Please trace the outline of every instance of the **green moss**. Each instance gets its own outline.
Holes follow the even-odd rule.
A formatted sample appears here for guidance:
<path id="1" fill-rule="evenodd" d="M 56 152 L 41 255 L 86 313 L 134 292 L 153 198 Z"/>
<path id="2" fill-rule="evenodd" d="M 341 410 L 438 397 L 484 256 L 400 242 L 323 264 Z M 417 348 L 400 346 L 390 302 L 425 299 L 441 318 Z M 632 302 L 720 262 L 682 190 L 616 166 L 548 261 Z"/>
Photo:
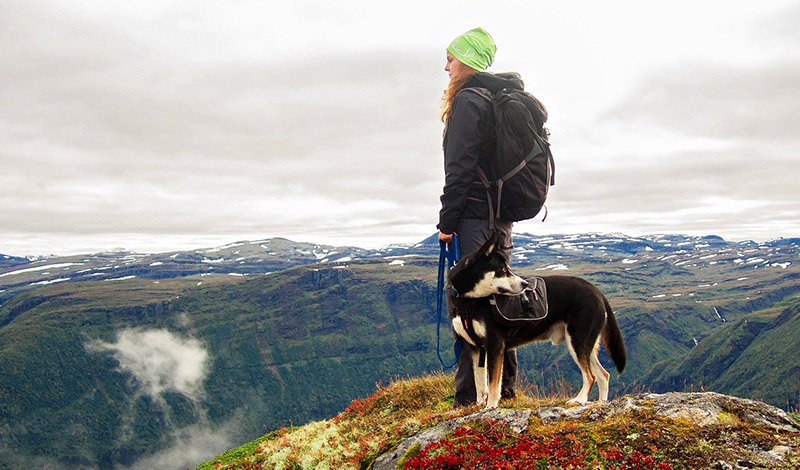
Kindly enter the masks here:
<path id="1" fill-rule="evenodd" d="M 405 462 L 409 459 L 416 457 L 419 453 L 422 447 L 419 443 L 416 443 L 409 447 L 409 448 L 399 460 L 397 464 L 396 469 L 401 469 L 405 466 Z"/>
<path id="2" fill-rule="evenodd" d="M 256 453 L 258 448 L 265 443 L 270 441 L 286 433 L 287 429 L 281 429 L 263 436 L 253 441 L 229 450 L 213 459 L 200 465 L 196 470 L 213 470 L 218 469 L 220 464 L 224 468 L 235 468 L 234 465 L 241 464 L 246 461 L 251 460 Z"/>

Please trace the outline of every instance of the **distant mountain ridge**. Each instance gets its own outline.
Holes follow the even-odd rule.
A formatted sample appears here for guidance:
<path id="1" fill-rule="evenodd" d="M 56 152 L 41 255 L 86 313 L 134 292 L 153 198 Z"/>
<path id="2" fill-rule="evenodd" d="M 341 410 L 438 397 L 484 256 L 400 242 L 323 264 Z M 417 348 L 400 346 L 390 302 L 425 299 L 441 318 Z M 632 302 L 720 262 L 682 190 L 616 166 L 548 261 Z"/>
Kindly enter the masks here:
<path id="1" fill-rule="evenodd" d="M 0 254 L 0 270 L 6 268 L 28 263 L 32 261 L 27 258 L 18 257 L 7 255 Z"/>
<path id="2" fill-rule="evenodd" d="M 141 254 L 122 250 L 83 255 L 57 256 L 29 259 L 0 254 L 0 289 L 11 289 L 56 282 L 106 280 L 134 276 L 152 279 L 159 279 L 204 274 L 257 275 L 280 271 L 296 266 L 320 263 L 345 263 L 351 261 L 387 258 L 394 256 L 412 256 L 416 257 L 437 256 L 439 245 L 435 234 L 418 243 L 389 245 L 376 250 L 295 242 L 282 238 L 236 242 L 212 248 L 151 254 Z M 621 234 L 591 234 L 538 236 L 522 233 L 514 236 L 514 252 L 513 265 L 522 267 L 560 259 L 603 260 L 615 255 L 626 254 L 671 253 L 691 261 L 697 253 L 715 254 L 722 257 L 729 253 L 724 250 L 750 250 L 770 257 L 770 262 L 797 262 L 797 258 L 788 257 L 800 247 L 800 238 L 783 238 L 761 243 L 751 242 L 729 242 L 717 236 L 654 235 L 639 237 L 631 237 Z M 753 256 L 749 256 L 746 262 L 751 265 Z M 781 249 L 790 251 L 781 253 Z"/>

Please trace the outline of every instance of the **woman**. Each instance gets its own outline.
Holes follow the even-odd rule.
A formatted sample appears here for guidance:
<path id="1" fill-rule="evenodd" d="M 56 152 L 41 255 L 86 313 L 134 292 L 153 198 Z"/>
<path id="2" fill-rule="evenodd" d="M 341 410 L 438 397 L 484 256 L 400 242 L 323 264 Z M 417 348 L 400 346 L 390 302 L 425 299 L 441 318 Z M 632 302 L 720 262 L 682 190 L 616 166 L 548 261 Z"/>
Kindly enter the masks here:
<path id="1" fill-rule="evenodd" d="M 496 47 L 491 36 L 481 28 L 475 28 L 456 38 L 447 48 L 445 71 L 449 73 L 450 81 L 442 102 L 442 120 L 446 126 L 443 139 L 445 178 L 438 224 L 439 240 L 450 244 L 454 233 L 458 234 L 461 253 L 476 251 L 490 237 L 489 212 L 486 191 L 477 175 L 476 168 L 480 167 L 491 176 L 489 163 L 495 151 L 493 104 L 476 93 L 464 91 L 469 88 L 485 88 L 493 92 L 506 88 L 523 89 L 523 83 L 517 73 L 493 74 L 484 72 L 493 61 Z M 456 406 L 468 405 L 477 401 L 470 354 L 464 353 L 459 356 L 456 373 L 456 390 L 454 402 Z M 506 353 L 503 370 L 502 394 L 503 398 L 514 397 L 517 366 L 516 351 Z M 503 247 L 503 253 L 510 261 L 512 221 L 494 220 L 494 229 L 500 231 L 510 246 Z"/>

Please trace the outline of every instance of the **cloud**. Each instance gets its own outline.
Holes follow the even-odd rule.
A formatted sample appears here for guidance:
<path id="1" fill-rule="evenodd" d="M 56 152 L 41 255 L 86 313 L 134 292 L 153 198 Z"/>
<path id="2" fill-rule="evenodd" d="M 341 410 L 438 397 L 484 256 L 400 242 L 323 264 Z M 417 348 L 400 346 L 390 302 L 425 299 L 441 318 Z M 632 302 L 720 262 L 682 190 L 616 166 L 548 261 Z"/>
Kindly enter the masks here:
<path id="1" fill-rule="evenodd" d="M 203 396 L 203 383 L 208 371 L 209 356 L 198 340 L 192 338 L 184 339 L 166 330 L 149 330 L 125 329 L 118 332 L 116 343 L 94 341 L 86 345 L 87 350 L 95 352 L 109 351 L 119 363 L 119 370 L 132 375 L 141 391 L 160 401 L 160 395 L 165 392 L 177 392 L 195 401 Z"/>
<path id="2" fill-rule="evenodd" d="M 441 91 L 430 83 L 443 82 L 437 56 L 417 51 L 388 54 L 372 52 L 320 54 L 311 58 L 251 61 L 232 58 L 223 66 L 211 59 L 173 57 L 134 40 L 125 26 L 118 32 L 94 22 L 59 21 L 49 16 L 27 12 L 50 33 L 47 38 L 21 27 L 13 41 L 21 47 L 2 49 L 8 63 L 18 64 L 4 80 L 0 92 L 9 102 L 0 120 L 0 140 L 4 171 L 0 176 L 0 223 L 10 239 L 21 233 L 68 235 L 119 234 L 223 234 L 244 233 L 255 236 L 304 232 L 304 228 L 385 224 L 387 214 L 400 214 L 412 223 L 433 227 L 441 175 L 438 104 Z"/>
<path id="3" fill-rule="evenodd" d="M 746 68 L 712 63 L 685 63 L 663 70 L 646 78 L 624 102 L 606 114 L 603 118 L 676 131 L 683 135 L 730 139 L 739 142 L 766 140 L 797 144 L 798 138 L 796 130 L 800 125 L 800 117 L 796 111 L 800 105 L 800 90 L 796 85 L 800 79 L 800 66 L 795 62 L 785 62 Z"/>
<path id="4" fill-rule="evenodd" d="M 122 247 L 148 251 L 188 247 L 193 238 L 223 244 L 238 239 L 280 236 L 317 242 L 378 246 L 388 242 L 417 241 L 434 230 L 443 178 L 438 103 L 447 77 L 442 70 L 442 44 L 475 25 L 472 18 L 428 1 L 398 7 L 302 1 L 276 5 L 247 1 L 222 7 L 212 2 L 11 2 L 0 19 L 0 60 L 9 65 L 0 78 L 4 111 L 0 117 L 0 236 L 8 253 L 22 254 Z M 725 9 L 685 2 L 667 9 L 624 3 L 611 8 L 549 6 L 539 10 L 548 45 L 533 49 L 526 7 L 515 7 L 520 14 L 510 18 L 501 8 L 482 17 L 499 42 L 496 70 L 516 69 L 549 106 L 559 177 L 552 208 L 571 205 L 569 228 L 576 217 L 591 221 L 596 207 L 582 202 L 607 199 L 641 177 L 676 172 L 684 177 L 675 190 L 640 192 L 637 202 L 652 201 L 661 212 L 674 196 L 701 201 L 725 173 L 738 185 L 759 185 L 728 169 L 747 164 L 747 152 L 755 148 L 760 159 L 771 164 L 796 157 L 797 98 L 797 5 L 732 3 Z M 708 179 L 694 180 L 698 156 L 718 163 Z M 618 198 L 601 207 L 623 219 L 630 201 Z M 728 236 L 728 223 L 712 231 Z M 563 228 L 554 216 L 548 229 Z M 597 174 L 611 179 L 598 184 Z"/>
<path id="5" fill-rule="evenodd" d="M 176 470 L 195 467 L 199 464 L 232 447 L 236 444 L 231 437 L 241 435 L 232 427 L 233 420 L 229 420 L 227 425 L 212 427 L 206 420 L 202 420 L 200 423 L 172 431 L 169 438 L 170 446 L 152 455 L 141 458 L 129 467 L 119 467 L 131 470 L 172 469 Z"/>
<path id="6" fill-rule="evenodd" d="M 797 57 L 800 52 L 796 46 L 800 41 L 800 30 L 797 26 L 800 19 L 800 5 L 795 2 L 790 2 L 788 6 L 770 14 L 764 16 L 754 23 L 749 32 L 751 41 L 779 50 L 782 54 L 786 54 Z"/>
<path id="7" fill-rule="evenodd" d="M 794 182 L 796 175 L 790 170 L 799 162 L 800 137 L 795 131 L 800 125 L 800 92 L 796 85 L 800 79 L 800 67 L 796 62 L 768 61 L 748 66 L 715 62 L 680 62 L 645 75 L 619 102 L 600 115 L 591 128 L 568 144 L 557 163 L 557 183 L 551 200 L 552 220 L 567 227 L 580 225 L 637 234 L 678 229 L 684 233 L 717 234 L 736 239 L 750 238 L 763 239 L 800 230 L 800 188 Z"/>
<path id="8" fill-rule="evenodd" d="M 236 424 L 241 418 L 241 411 L 234 410 L 223 425 L 211 424 L 201 406 L 204 393 L 204 382 L 209 370 L 209 354 L 198 340 L 193 338 L 183 338 L 166 330 L 123 329 L 119 331 L 115 342 L 92 341 L 85 346 L 89 352 L 109 352 L 119 363 L 119 370 L 130 375 L 138 387 L 138 394 L 146 394 L 164 410 L 167 406 L 162 394 L 166 392 L 177 392 L 191 399 L 198 413 L 198 421 L 188 426 L 177 428 L 168 424 L 168 430 L 160 441 L 170 445 L 154 454 L 143 457 L 125 469 L 134 470 L 155 468 L 176 469 L 192 467 L 234 445 L 233 439 L 242 436 Z M 122 440 L 133 437 L 123 429 Z"/>

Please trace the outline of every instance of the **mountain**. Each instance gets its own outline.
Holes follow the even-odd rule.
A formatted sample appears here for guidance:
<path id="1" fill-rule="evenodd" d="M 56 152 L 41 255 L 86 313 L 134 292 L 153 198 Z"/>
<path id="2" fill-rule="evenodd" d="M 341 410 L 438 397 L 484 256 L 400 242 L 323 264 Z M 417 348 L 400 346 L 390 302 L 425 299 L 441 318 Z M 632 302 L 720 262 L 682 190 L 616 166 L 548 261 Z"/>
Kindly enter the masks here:
<path id="1" fill-rule="evenodd" d="M 291 267 L 315 263 L 324 263 L 355 258 L 369 258 L 371 252 L 360 248 L 324 246 L 306 243 L 298 243 L 279 238 L 266 240 L 238 242 L 219 247 L 180 252 L 149 254 L 132 253 L 123 249 L 95 254 L 59 257 L 51 256 L 28 260 L 0 255 L 0 260 L 8 257 L 7 266 L 0 263 L 0 289 L 14 290 L 67 281 L 71 282 L 126 279 L 134 277 L 153 279 L 164 279 L 200 275 L 224 274 L 237 275 L 260 275 L 284 270 Z"/>
<path id="2" fill-rule="evenodd" d="M 323 468 L 388 470 L 405 469 L 507 468 L 511 469 L 554 468 L 611 468 L 623 470 L 702 468 L 754 468 L 795 469 L 800 462 L 800 418 L 763 403 L 714 393 L 644 393 L 625 396 L 609 402 L 564 407 L 567 397 L 541 397 L 521 395 L 493 410 L 479 410 L 475 407 L 452 409 L 453 377 L 435 375 L 395 382 L 362 400 L 354 400 L 346 410 L 329 420 L 313 422 L 301 427 L 279 429 L 225 453 L 201 465 L 197 470 L 236 470 L 256 468 L 273 470 Z"/>
<path id="3" fill-rule="evenodd" d="M 435 351 L 435 293 L 438 244 L 433 236 L 418 244 L 390 246 L 377 250 L 296 243 L 281 239 L 234 243 L 222 247 L 163 254 L 115 252 L 19 261 L 0 269 L 0 449 L 0 469 L 25 468 L 32 463 L 43 468 L 185 468 L 271 429 L 328 418 L 373 391 L 376 383 L 441 369 Z M 612 394 L 642 391 L 706 390 L 758 398 L 787 410 L 800 404 L 798 337 L 800 318 L 798 239 L 734 243 L 715 237 L 650 236 L 645 237 L 593 234 L 538 237 L 524 234 L 515 237 L 512 263 L 522 275 L 574 274 L 596 282 L 613 304 L 630 354 L 624 374 L 612 377 Z M 579 383 L 577 370 L 564 349 L 542 344 L 520 349 L 521 376 L 525 383 L 545 394 Z M 442 326 L 444 359 L 453 357 L 448 332 Z"/>
<path id="4" fill-rule="evenodd" d="M 0 270 L 27 263 L 31 261 L 26 258 L 17 257 L 6 255 L 0 254 Z"/>
<path id="5" fill-rule="evenodd" d="M 670 390 L 683 389 L 685 384 L 696 384 L 712 390 L 722 390 L 740 396 L 748 396 L 768 401 L 787 408 L 796 408 L 800 402 L 800 390 L 797 386 L 800 370 L 797 356 L 800 343 L 800 303 L 796 302 L 777 303 L 774 308 L 766 309 L 731 322 L 716 330 L 686 354 L 683 360 L 664 363 L 662 368 L 653 369 L 642 378 L 642 382 L 650 384 L 653 390 Z M 767 373 L 772 380 L 764 380 Z"/>

